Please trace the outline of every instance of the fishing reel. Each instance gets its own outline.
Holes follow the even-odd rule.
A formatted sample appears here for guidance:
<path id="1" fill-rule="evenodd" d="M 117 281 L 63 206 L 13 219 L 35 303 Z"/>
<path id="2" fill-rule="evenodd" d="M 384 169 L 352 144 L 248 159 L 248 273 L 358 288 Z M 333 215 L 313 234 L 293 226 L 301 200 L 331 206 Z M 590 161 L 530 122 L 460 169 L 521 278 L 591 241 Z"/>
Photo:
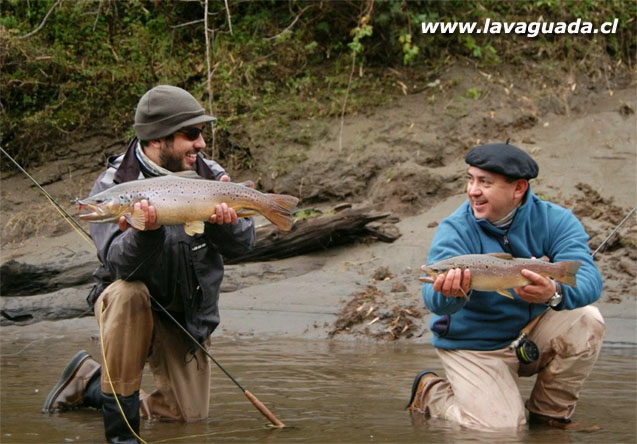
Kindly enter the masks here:
<path id="1" fill-rule="evenodd" d="M 531 340 L 523 333 L 518 339 L 511 344 L 511 346 L 515 351 L 517 357 L 521 364 L 530 364 L 536 362 L 539 358 L 540 354 L 539 349 L 535 343 Z"/>

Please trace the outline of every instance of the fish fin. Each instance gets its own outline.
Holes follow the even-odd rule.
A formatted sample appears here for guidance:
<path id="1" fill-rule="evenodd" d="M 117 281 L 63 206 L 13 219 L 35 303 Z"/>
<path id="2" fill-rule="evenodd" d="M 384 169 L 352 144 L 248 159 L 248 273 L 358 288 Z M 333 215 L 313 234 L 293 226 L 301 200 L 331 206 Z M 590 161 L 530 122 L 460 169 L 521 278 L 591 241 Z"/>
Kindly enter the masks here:
<path id="1" fill-rule="evenodd" d="M 146 221 L 145 214 L 141 209 L 131 211 L 133 212 L 125 215 L 126 220 L 129 225 L 138 230 L 144 230 Z"/>
<path id="2" fill-rule="evenodd" d="M 269 200 L 269 204 L 262 212 L 263 216 L 283 231 L 290 231 L 293 223 L 293 214 L 299 199 L 296 197 L 290 195 L 272 194 L 264 194 Z"/>
<path id="3" fill-rule="evenodd" d="M 514 258 L 511 254 L 502 252 L 496 252 L 494 253 L 488 253 L 488 255 L 501 259 L 506 260 L 513 260 Z"/>
<path id="4" fill-rule="evenodd" d="M 558 262 L 563 272 L 561 276 L 555 278 L 558 282 L 572 287 L 576 287 L 576 274 L 582 264 L 578 261 L 565 261 L 563 262 Z"/>
<path id="5" fill-rule="evenodd" d="M 515 298 L 513 296 L 508 290 L 504 289 L 502 290 L 496 290 L 497 293 L 508 298 L 513 299 Z"/>
<path id="6" fill-rule="evenodd" d="M 256 185 L 253 180 L 248 180 L 246 181 L 237 183 L 237 185 L 241 185 L 250 188 L 255 189 Z"/>
<path id="7" fill-rule="evenodd" d="M 196 234 L 200 234 L 204 232 L 205 226 L 203 221 L 192 221 L 184 224 L 184 230 L 186 234 L 190 236 L 194 236 Z"/>
<path id="8" fill-rule="evenodd" d="M 241 208 L 235 211 L 238 217 L 249 217 L 254 215 L 259 214 L 259 212 L 255 210 L 245 209 L 246 208 Z"/>
<path id="9" fill-rule="evenodd" d="M 196 179 L 200 179 L 205 180 L 204 178 L 197 174 L 197 172 L 192 170 L 188 170 L 184 171 L 174 172 L 173 175 L 183 178 Z"/>

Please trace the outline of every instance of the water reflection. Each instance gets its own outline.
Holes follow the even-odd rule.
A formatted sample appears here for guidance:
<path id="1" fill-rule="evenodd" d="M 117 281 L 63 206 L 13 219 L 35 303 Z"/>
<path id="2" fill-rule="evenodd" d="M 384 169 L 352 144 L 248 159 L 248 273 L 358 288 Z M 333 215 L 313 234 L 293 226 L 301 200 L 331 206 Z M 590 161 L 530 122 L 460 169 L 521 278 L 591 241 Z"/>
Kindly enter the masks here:
<path id="1" fill-rule="evenodd" d="M 542 429 L 496 432 L 475 432 L 438 420 L 414 421 L 404 409 L 414 375 L 421 369 L 441 371 L 436 355 L 430 346 L 397 342 L 388 344 L 293 340 L 262 341 L 247 339 L 220 338 L 214 344 L 213 355 L 242 384 L 270 408 L 289 428 L 274 431 L 265 427 L 266 421 L 221 371 L 213 370 L 211 412 L 208 421 L 192 424 L 142 422 L 141 435 L 146 441 L 191 442 L 358 443 L 388 442 L 397 443 L 426 442 L 446 443 L 505 442 L 509 443 L 636 442 L 636 372 L 635 349 L 603 349 L 600 359 L 583 390 L 576 414 L 577 419 L 601 425 L 604 431 L 588 434 Z M 99 412 L 83 410 L 47 415 L 39 414 L 44 399 L 70 357 L 82 347 L 99 358 L 99 344 L 76 334 L 40 339 L 20 335 L 18 329 L 0 337 L 1 353 L 1 443 L 103 442 L 103 424 Z M 533 379 L 522 379 L 523 394 L 531 393 Z M 152 390 L 152 376 L 145 373 L 143 388 Z"/>

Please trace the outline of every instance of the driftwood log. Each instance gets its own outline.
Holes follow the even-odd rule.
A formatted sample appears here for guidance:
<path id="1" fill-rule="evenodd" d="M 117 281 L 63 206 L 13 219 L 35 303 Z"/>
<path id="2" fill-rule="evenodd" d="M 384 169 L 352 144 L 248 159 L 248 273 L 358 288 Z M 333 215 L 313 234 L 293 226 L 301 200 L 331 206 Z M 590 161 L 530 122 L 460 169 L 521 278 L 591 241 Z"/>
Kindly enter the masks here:
<path id="1" fill-rule="evenodd" d="M 257 228 L 257 240 L 254 249 L 249 253 L 240 257 L 226 260 L 229 264 L 241 262 L 260 261 L 285 258 L 325 249 L 333 246 L 345 244 L 361 239 L 375 239 L 387 242 L 392 242 L 400 236 L 399 230 L 394 224 L 399 220 L 395 217 L 390 217 L 390 213 L 379 213 L 370 207 L 352 208 L 348 203 L 334 208 L 333 213 L 325 214 L 318 217 L 296 221 L 291 231 L 287 232 L 280 230 L 272 224 Z"/>
<path id="2" fill-rule="evenodd" d="M 0 296 L 28 296 L 54 292 L 61 289 L 72 287 L 93 282 L 92 275 L 99 264 L 96 258 L 92 257 L 84 262 L 73 261 L 71 264 L 67 261 L 35 265 L 12 260 L 0 265 Z"/>

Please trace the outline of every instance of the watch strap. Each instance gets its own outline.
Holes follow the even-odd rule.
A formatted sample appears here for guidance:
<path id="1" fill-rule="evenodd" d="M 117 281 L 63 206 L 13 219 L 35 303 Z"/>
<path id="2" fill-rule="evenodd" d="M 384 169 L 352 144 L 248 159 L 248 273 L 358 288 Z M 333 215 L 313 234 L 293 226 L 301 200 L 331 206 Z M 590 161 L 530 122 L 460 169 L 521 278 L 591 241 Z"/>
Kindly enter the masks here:
<path id="1" fill-rule="evenodd" d="M 554 281 L 556 286 L 556 291 L 554 295 L 547 300 L 545 304 L 549 307 L 553 309 L 555 309 L 562 303 L 563 297 L 563 291 L 562 287 L 560 283 L 556 281 Z"/>

